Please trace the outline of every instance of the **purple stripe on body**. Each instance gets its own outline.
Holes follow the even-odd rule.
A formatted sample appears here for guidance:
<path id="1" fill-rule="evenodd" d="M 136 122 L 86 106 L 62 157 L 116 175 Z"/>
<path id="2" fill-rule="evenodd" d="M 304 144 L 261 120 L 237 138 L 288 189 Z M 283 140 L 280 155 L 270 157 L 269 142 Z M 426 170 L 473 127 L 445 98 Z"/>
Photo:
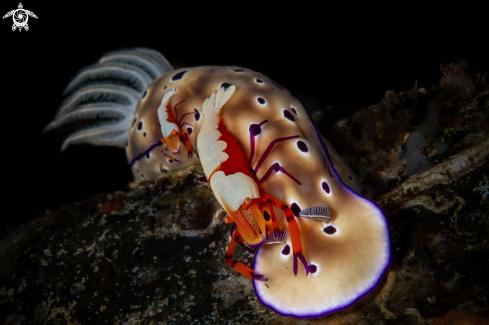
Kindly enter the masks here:
<path id="1" fill-rule="evenodd" d="M 155 148 L 161 145 L 163 145 L 162 144 L 161 140 L 158 140 L 158 141 L 154 143 L 148 148 L 143 152 L 139 154 L 128 162 L 128 164 L 131 168 L 135 163 L 136 161 L 141 159 L 148 154 Z"/>

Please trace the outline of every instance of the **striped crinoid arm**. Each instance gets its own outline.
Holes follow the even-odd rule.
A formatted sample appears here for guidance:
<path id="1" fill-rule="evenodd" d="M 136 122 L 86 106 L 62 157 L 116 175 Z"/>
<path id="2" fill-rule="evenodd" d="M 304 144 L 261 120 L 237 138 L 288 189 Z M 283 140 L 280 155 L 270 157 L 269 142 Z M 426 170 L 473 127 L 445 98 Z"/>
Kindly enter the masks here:
<path id="1" fill-rule="evenodd" d="M 117 122 L 111 122 L 109 123 L 102 123 L 92 127 L 78 131 L 72 134 L 65 139 L 63 143 L 61 148 L 61 152 L 65 150 L 68 146 L 72 145 L 85 143 L 95 145 L 100 145 L 124 147 L 125 142 L 127 139 L 127 130 L 123 130 Z"/>
<path id="2" fill-rule="evenodd" d="M 157 51 L 144 48 L 135 48 L 133 49 L 110 52 L 101 57 L 96 64 L 81 69 L 68 84 L 63 93 L 66 97 L 57 112 L 52 122 L 45 127 L 44 132 L 78 121 L 91 119 L 95 122 L 82 130 L 76 132 L 67 138 L 62 145 L 61 151 L 73 144 L 87 143 L 91 144 L 124 147 L 127 139 L 127 134 L 140 97 L 151 82 L 162 74 L 172 70 L 171 64 Z"/>

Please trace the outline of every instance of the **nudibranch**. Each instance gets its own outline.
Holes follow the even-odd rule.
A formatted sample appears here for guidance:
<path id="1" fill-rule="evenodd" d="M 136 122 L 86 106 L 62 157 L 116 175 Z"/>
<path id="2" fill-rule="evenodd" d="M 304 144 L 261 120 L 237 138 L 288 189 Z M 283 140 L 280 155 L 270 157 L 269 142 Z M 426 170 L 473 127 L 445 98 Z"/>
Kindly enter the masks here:
<path id="1" fill-rule="evenodd" d="M 113 121 L 98 124 L 68 137 L 62 147 L 78 143 L 104 144 L 125 147 L 128 161 L 136 180 L 150 179 L 200 163 L 218 201 L 228 213 L 224 220 L 231 224 L 231 239 L 225 258 L 228 264 L 240 273 L 252 279 L 257 296 L 262 303 L 282 315 L 309 318 L 316 318 L 348 307 L 372 290 L 381 279 L 390 263 L 390 241 L 388 225 L 382 210 L 373 202 L 361 196 L 361 186 L 353 171 L 341 158 L 329 142 L 320 135 L 303 104 L 288 91 L 264 75 L 245 68 L 213 66 L 188 68 L 174 70 L 162 55 L 154 50 L 138 48 L 108 53 L 96 64 L 80 71 L 66 88 L 67 97 L 48 129 L 55 128 L 80 118 L 113 117 Z M 255 254 L 253 269 L 232 258 L 237 243 Z"/>

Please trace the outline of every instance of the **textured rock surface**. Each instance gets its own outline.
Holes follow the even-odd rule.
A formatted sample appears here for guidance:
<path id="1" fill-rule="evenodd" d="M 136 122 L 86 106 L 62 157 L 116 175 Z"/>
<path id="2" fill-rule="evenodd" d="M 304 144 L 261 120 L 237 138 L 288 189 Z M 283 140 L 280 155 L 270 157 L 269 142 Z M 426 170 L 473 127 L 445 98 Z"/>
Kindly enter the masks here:
<path id="1" fill-rule="evenodd" d="M 349 309 L 315 320 L 300 320 L 279 316 L 261 305 L 255 297 L 251 281 L 237 274 L 225 263 L 224 253 L 228 243 L 228 226 L 221 221 L 225 214 L 219 206 L 208 185 L 197 182 L 202 172 L 192 168 L 158 180 L 128 184 L 127 190 L 97 197 L 51 212 L 25 225 L 0 243 L 0 308 L 5 324 L 305 324 L 489 324 L 489 133 L 489 88 L 482 77 L 472 82 L 453 66 L 443 67 L 444 75 L 439 85 L 426 90 L 417 86 L 400 94 L 389 91 L 380 103 L 340 118 L 336 109 L 331 107 L 311 107 L 312 114 L 321 129 L 361 178 L 367 196 L 377 201 L 387 214 L 391 229 L 393 260 L 385 278 L 378 287 Z M 413 131 L 418 133 L 417 147 L 406 148 L 405 143 Z M 237 258 L 252 265 L 253 256 L 239 248 Z M 408 166 L 419 166 L 411 178 Z M 418 148 L 419 152 L 406 152 Z"/>

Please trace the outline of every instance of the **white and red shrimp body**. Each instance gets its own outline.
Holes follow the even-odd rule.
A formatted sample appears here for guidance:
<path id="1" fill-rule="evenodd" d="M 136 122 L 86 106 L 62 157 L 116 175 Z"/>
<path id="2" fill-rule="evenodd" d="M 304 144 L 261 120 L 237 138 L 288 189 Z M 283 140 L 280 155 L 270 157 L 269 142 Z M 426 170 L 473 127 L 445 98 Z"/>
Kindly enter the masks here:
<path id="1" fill-rule="evenodd" d="M 136 180 L 150 179 L 200 162 L 216 198 L 229 215 L 225 220 L 233 225 L 226 261 L 240 273 L 253 279 L 255 290 L 260 301 L 280 314 L 298 317 L 314 318 L 346 308 L 373 289 L 382 277 L 390 262 L 390 242 L 387 222 L 380 208 L 372 202 L 360 195 L 361 187 L 355 175 L 327 141 L 321 137 L 303 104 L 285 89 L 262 74 L 241 67 L 197 67 L 165 72 L 142 90 L 129 129 L 126 153 Z M 257 249 L 253 269 L 231 258 L 237 242 L 247 249 Z"/>

